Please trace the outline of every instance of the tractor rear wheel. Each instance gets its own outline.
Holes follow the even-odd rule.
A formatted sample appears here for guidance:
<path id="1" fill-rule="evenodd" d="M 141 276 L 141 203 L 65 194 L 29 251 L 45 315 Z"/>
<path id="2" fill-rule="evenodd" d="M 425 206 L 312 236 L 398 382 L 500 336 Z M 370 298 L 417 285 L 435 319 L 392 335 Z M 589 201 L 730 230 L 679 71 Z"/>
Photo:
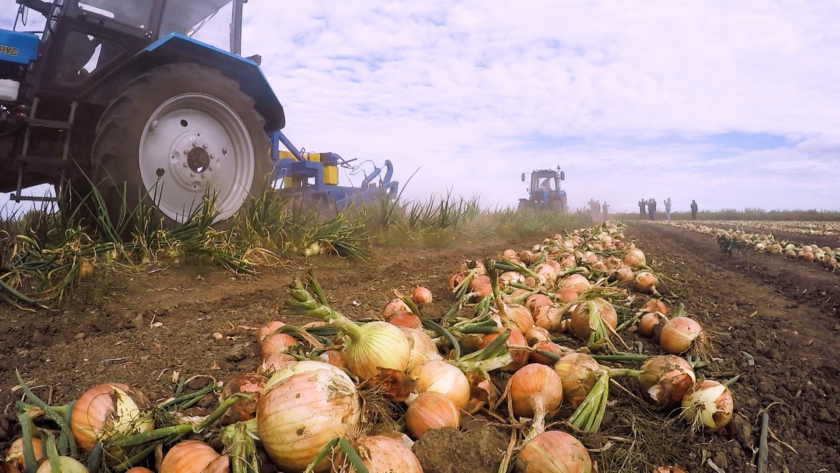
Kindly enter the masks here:
<path id="1" fill-rule="evenodd" d="M 268 138 L 263 128 L 265 120 L 255 111 L 253 99 L 241 91 L 236 81 L 224 76 L 217 70 L 191 64 L 176 64 L 156 68 L 132 81 L 120 95 L 111 102 L 99 122 L 92 151 L 95 181 L 113 221 L 122 212 L 132 212 L 140 205 L 154 207 L 167 228 L 184 222 L 200 207 L 205 196 L 215 197 L 215 223 L 229 219 L 242 205 L 246 198 L 260 193 L 272 168 Z"/>

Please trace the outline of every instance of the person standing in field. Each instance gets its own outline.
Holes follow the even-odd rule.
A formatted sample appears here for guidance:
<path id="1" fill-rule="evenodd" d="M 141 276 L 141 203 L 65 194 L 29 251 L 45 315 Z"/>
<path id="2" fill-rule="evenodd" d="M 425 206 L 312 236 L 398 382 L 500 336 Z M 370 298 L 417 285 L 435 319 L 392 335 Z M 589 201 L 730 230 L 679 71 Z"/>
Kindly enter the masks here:
<path id="1" fill-rule="evenodd" d="M 648 203 L 648 207 L 650 220 L 655 220 L 656 208 L 656 203 L 655 199 L 651 198 Z"/>
<path id="2" fill-rule="evenodd" d="M 639 203 L 638 204 L 640 211 L 640 219 L 645 220 L 646 204 L 644 200 L 645 199 L 640 199 Z"/>
<path id="3" fill-rule="evenodd" d="M 665 206 L 666 218 L 666 220 L 670 221 L 671 220 L 670 216 L 671 210 L 671 200 L 669 196 L 664 202 Z"/>
<path id="4" fill-rule="evenodd" d="M 593 220 L 597 218 L 596 202 L 593 198 L 589 200 L 588 204 L 590 208 L 590 213 Z"/>
<path id="5" fill-rule="evenodd" d="M 609 207 L 606 201 L 605 201 L 602 206 L 602 211 L 604 220 L 606 221 L 608 218 Z"/>
<path id="6" fill-rule="evenodd" d="M 691 207 L 690 205 L 692 216 L 692 220 L 696 220 L 696 218 L 698 210 L 698 206 L 695 201 L 696 200 L 692 200 Z"/>

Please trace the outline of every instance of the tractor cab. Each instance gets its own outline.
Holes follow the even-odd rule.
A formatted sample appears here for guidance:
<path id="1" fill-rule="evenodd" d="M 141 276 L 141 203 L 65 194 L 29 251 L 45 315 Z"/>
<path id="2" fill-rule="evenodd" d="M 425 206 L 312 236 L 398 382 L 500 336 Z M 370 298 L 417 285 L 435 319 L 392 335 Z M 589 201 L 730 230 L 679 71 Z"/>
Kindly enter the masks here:
<path id="1" fill-rule="evenodd" d="M 565 180 L 565 172 L 560 170 L 558 165 L 557 170 L 536 170 L 531 173 L 530 180 L 530 185 L 527 189 L 530 198 L 525 199 L 520 199 L 519 208 L 524 209 L 528 208 L 535 209 L 549 209 L 563 212 L 567 211 L 566 196 L 565 191 L 561 189 L 561 181 Z M 522 173 L 521 180 L 526 183 L 526 173 Z"/>

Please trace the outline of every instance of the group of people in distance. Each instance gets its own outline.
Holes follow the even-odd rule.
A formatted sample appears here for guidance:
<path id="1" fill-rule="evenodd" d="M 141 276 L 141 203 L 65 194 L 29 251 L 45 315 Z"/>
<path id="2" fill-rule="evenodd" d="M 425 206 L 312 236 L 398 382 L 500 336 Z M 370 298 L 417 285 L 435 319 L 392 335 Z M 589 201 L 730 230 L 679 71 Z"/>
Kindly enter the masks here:
<path id="1" fill-rule="evenodd" d="M 598 201 L 591 199 L 588 203 L 593 220 L 598 220 L 602 215 L 604 220 L 608 219 L 609 210 L 609 206 L 606 201 L 602 204 Z"/>
<path id="2" fill-rule="evenodd" d="M 655 220 L 657 203 L 655 199 L 652 198 L 648 200 L 641 199 L 638 204 L 640 212 L 640 218 L 645 219 L 647 213 L 647 218 L 651 220 Z M 672 204 L 670 196 L 664 200 L 666 220 L 670 220 Z M 696 201 L 692 200 L 690 207 L 693 221 L 696 219 L 698 208 Z"/>

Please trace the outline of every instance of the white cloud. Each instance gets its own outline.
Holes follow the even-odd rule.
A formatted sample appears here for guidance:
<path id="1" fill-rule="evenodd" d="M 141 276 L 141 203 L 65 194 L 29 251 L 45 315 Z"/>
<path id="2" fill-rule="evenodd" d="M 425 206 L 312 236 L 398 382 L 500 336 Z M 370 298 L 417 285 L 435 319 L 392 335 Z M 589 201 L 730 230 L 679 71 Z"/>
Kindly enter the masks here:
<path id="1" fill-rule="evenodd" d="M 673 198 L 675 208 L 695 198 L 705 208 L 756 206 L 838 208 L 840 129 L 836 104 L 840 102 L 840 70 L 831 58 L 840 57 L 840 4 L 830 2 L 743 0 L 738 2 L 608 1 L 554 1 L 438 0 L 326 2 L 280 2 L 276 0 L 250 0 L 245 7 L 244 55 L 261 53 L 265 72 L 287 112 L 287 134 L 294 144 L 315 151 L 335 151 L 347 158 L 391 159 L 403 181 L 418 167 L 423 167 L 406 192 L 416 198 L 451 187 L 461 194 L 482 193 L 486 202 L 515 203 L 523 194 L 520 172 L 560 164 L 566 171 L 570 203 L 577 208 L 593 197 L 630 212 L 640 197 Z M 789 142 L 768 146 L 749 143 L 758 134 L 778 135 Z M 740 137 L 738 146 L 717 137 L 730 133 Z"/>

